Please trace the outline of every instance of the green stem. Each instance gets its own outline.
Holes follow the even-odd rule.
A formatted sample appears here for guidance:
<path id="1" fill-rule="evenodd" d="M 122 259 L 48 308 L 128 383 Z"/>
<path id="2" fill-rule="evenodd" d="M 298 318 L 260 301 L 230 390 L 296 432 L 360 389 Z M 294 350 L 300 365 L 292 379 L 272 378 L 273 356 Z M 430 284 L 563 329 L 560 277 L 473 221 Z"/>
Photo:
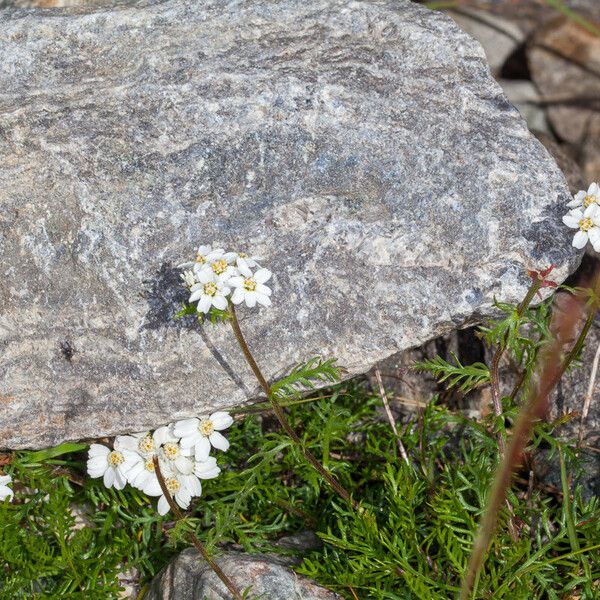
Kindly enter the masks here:
<path id="1" fill-rule="evenodd" d="M 191 531 L 190 536 L 193 544 L 203 558 L 227 588 L 236 600 L 242 600 L 244 599 L 228 576 L 222 570 L 216 562 L 212 559 L 204 546 L 194 533 Z M 176 518 L 180 521 L 184 518 L 182 514 L 169 491 L 160 468 L 158 457 L 154 456 L 153 461 L 157 477 L 162 491 L 170 507 Z"/>
<path id="2" fill-rule="evenodd" d="M 323 466 L 305 446 L 287 420 L 285 412 L 272 392 L 270 386 L 262 373 L 251 352 L 239 325 L 234 305 L 230 302 L 229 306 L 230 322 L 235 336 L 247 362 L 252 370 L 255 376 L 270 402 L 274 412 L 282 427 L 302 453 L 305 458 L 319 473 L 329 484 L 339 496 L 349 503 L 356 510 L 360 509 L 358 503 L 354 501 L 349 493 Z"/>

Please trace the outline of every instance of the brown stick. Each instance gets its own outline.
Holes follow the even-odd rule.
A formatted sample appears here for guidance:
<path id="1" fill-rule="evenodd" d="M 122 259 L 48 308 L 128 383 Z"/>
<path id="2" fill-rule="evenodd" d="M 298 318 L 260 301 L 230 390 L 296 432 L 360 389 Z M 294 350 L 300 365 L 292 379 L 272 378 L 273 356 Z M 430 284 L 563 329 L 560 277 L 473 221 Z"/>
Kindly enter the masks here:
<path id="1" fill-rule="evenodd" d="M 375 366 L 375 374 L 379 387 L 382 400 L 387 417 L 394 434 L 396 438 L 398 447 L 401 455 L 407 465 L 410 464 L 406 450 L 399 435 L 393 415 L 391 411 L 379 368 Z"/>
<path id="2" fill-rule="evenodd" d="M 227 588 L 236 600 L 243 600 L 242 594 L 240 594 L 231 580 L 222 570 L 216 562 L 212 559 L 204 546 L 197 537 L 194 532 L 190 532 L 191 541 L 203 558 Z M 154 456 L 153 461 L 157 477 L 162 491 L 168 503 L 176 518 L 181 521 L 184 518 L 182 514 L 170 493 L 167 486 L 160 468 L 158 456 Z"/>
<path id="3" fill-rule="evenodd" d="M 270 402 L 274 412 L 282 427 L 295 444 L 300 450 L 305 458 L 323 477 L 335 491 L 335 492 L 352 506 L 356 510 L 360 509 L 358 503 L 352 499 L 348 492 L 323 466 L 304 445 L 299 437 L 288 422 L 283 409 L 273 394 L 269 385 L 262 373 L 251 352 L 239 325 L 239 323 L 234 306 L 231 302 L 229 306 L 230 320 L 233 331 L 246 360 L 251 368 L 255 376 Z"/>
<path id="4" fill-rule="evenodd" d="M 581 413 L 578 438 L 578 446 L 582 445 L 584 433 L 584 425 L 589 411 L 597 376 L 598 368 L 600 360 L 600 344 L 599 342 L 593 361 L 592 369 L 588 386 Z"/>

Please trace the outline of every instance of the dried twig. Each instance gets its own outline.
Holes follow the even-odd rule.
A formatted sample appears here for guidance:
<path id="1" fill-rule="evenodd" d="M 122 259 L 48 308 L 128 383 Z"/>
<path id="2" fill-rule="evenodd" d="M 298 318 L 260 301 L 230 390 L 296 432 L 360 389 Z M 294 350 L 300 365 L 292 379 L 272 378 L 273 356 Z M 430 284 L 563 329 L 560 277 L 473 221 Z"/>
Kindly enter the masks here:
<path id="1" fill-rule="evenodd" d="M 578 443 L 580 447 L 583 441 L 585 420 L 588 414 L 592 398 L 597 376 L 598 368 L 600 360 L 600 343 L 599 343 L 593 360 L 592 369 L 588 386 L 581 413 L 579 428 Z"/>
<path id="2" fill-rule="evenodd" d="M 410 463 L 406 450 L 399 435 L 393 415 L 390 408 L 380 372 L 378 367 L 375 367 L 375 374 L 380 391 L 380 393 L 387 417 L 393 431 L 396 437 L 398 447 L 401 455 L 408 466 Z"/>

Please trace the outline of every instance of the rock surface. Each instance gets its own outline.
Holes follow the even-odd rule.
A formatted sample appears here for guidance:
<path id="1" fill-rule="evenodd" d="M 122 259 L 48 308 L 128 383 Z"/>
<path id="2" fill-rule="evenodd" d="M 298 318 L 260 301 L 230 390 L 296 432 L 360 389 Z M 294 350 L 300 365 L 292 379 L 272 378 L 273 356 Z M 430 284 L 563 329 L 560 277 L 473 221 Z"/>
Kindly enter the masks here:
<path id="1" fill-rule="evenodd" d="M 0 445 L 11 448 L 47 446 L 65 440 L 143 430 L 173 420 L 255 400 L 260 393 L 228 329 L 172 322 L 171 316 L 185 297 L 175 265 L 191 256 L 197 243 L 215 242 L 261 255 L 275 274 L 272 309 L 242 312 L 242 326 L 268 379 L 313 355 L 336 356 L 352 375 L 365 371 L 379 360 L 490 314 L 494 296 L 510 302 L 522 299 L 528 282 L 525 269 L 556 264 L 555 278 L 564 278 L 580 260 L 570 245 L 571 233 L 560 221 L 569 192 L 561 172 L 490 76 L 481 47 L 447 17 L 403 0 L 363 2 L 332 0 L 264 2 L 237 0 L 224 5 L 216 0 L 169 0 L 96 11 L 1 10 L 0 16 L 0 241 L 4 276 L 0 282 Z"/>
<path id="2" fill-rule="evenodd" d="M 337 600 L 338 595 L 293 572 L 289 567 L 289 562 L 279 557 L 260 555 L 251 555 L 234 552 L 228 552 L 217 559 L 218 565 L 241 591 L 251 586 L 251 596 L 271 600 Z M 208 565 L 199 559 L 196 549 L 188 549 L 182 553 L 168 565 L 166 569 L 157 575 L 145 596 L 145 600 L 225 600 L 231 597 L 227 590 Z"/>

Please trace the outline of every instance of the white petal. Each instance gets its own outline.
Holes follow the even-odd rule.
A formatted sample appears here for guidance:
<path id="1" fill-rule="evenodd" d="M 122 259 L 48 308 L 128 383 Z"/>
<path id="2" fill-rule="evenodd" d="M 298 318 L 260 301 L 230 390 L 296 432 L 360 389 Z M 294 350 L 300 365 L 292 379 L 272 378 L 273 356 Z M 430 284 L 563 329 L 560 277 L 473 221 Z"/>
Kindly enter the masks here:
<path id="1" fill-rule="evenodd" d="M 600 227 L 595 226 L 597 227 L 592 227 L 588 232 L 588 236 L 591 243 L 595 246 L 600 240 Z"/>
<path id="2" fill-rule="evenodd" d="M 230 445 L 228 440 L 221 434 L 215 430 L 209 437 L 210 442 L 212 446 L 223 451 L 227 451 Z"/>
<path id="3" fill-rule="evenodd" d="M 581 216 L 577 217 L 572 213 L 567 213 L 569 214 L 562 216 L 562 220 L 564 224 L 571 228 L 579 228 L 579 221 L 580 221 L 582 217 Z"/>
<path id="4" fill-rule="evenodd" d="M 204 295 L 203 295 L 198 303 L 197 307 L 197 311 L 201 313 L 207 313 L 210 309 L 212 303 L 212 299 L 210 296 Z"/>
<path id="5" fill-rule="evenodd" d="M 129 450 L 134 452 L 138 451 L 139 438 L 131 436 L 117 436 L 114 441 L 113 445 L 115 449 L 120 450 Z"/>
<path id="6" fill-rule="evenodd" d="M 198 478 L 194 475 L 181 475 L 180 480 L 187 489 L 192 496 L 200 496 L 202 492 L 201 484 Z"/>
<path id="7" fill-rule="evenodd" d="M 222 296 L 218 296 L 213 297 L 212 303 L 214 307 L 220 310 L 225 310 L 227 307 L 227 300 Z"/>
<path id="8" fill-rule="evenodd" d="M 104 472 L 103 482 L 106 488 L 111 488 L 115 481 L 115 476 L 116 472 L 113 468 L 109 468 Z"/>
<path id="9" fill-rule="evenodd" d="M 594 182 L 590 184 L 590 185 L 587 192 L 588 195 L 599 196 L 600 196 L 600 186 L 595 182 Z"/>
<path id="10" fill-rule="evenodd" d="M 218 411 L 212 414 L 211 414 L 209 418 L 213 425 L 214 429 L 219 431 L 227 428 L 233 424 L 234 420 L 227 412 L 222 411 Z"/>
<path id="11" fill-rule="evenodd" d="M 247 278 L 252 277 L 252 273 L 251 269 L 246 265 L 242 264 L 237 266 L 240 272 L 243 276 Z"/>
<path id="12" fill-rule="evenodd" d="M 150 477 L 142 488 L 142 490 L 146 495 L 151 496 L 158 496 L 162 494 L 162 490 L 160 484 L 156 475 L 154 474 L 150 474 L 149 473 Z"/>
<path id="13" fill-rule="evenodd" d="M 118 490 L 122 490 L 125 486 L 127 481 L 123 474 L 117 469 L 115 469 L 114 472 L 115 476 L 114 481 L 114 488 Z"/>
<path id="14" fill-rule="evenodd" d="M 168 441 L 172 441 L 172 436 L 170 431 L 167 426 L 160 426 L 153 434 L 153 439 L 156 446 L 160 446 Z"/>
<path id="15" fill-rule="evenodd" d="M 169 512 L 170 508 L 168 503 L 164 495 L 162 495 L 159 499 L 157 506 L 157 510 L 159 514 L 159 515 L 163 516 Z"/>
<path id="16" fill-rule="evenodd" d="M 182 487 L 175 495 L 175 499 L 177 503 L 181 508 L 186 509 L 189 507 L 191 500 L 191 495 L 189 491 L 186 487 Z"/>
<path id="17" fill-rule="evenodd" d="M 582 249 L 586 244 L 588 240 L 588 234 L 583 231 L 579 231 L 575 234 L 572 245 L 576 248 L 578 249 Z"/>
<path id="18" fill-rule="evenodd" d="M 106 457 L 110 453 L 110 449 L 103 445 L 95 444 L 91 444 L 89 450 L 88 455 L 89 457 L 100 456 Z"/>
<path id="19" fill-rule="evenodd" d="M 191 294 L 188 300 L 188 302 L 192 303 L 198 301 L 201 297 L 203 293 L 203 289 L 198 289 Z"/>
<path id="20" fill-rule="evenodd" d="M 175 436 L 179 437 L 183 437 L 191 434 L 197 431 L 199 419 L 195 418 L 191 418 L 175 422 L 173 428 L 173 432 Z"/>
<path id="21" fill-rule="evenodd" d="M 8 487 L 5 485 L 0 485 L 0 501 L 4 501 L 7 497 L 12 499 L 14 495 L 13 491 Z"/>
<path id="22" fill-rule="evenodd" d="M 272 294 L 272 290 L 270 288 L 263 284 L 257 284 L 256 288 L 256 292 L 260 293 L 264 295 L 269 296 Z"/>
<path id="23" fill-rule="evenodd" d="M 212 270 L 206 269 L 205 269 L 196 275 L 201 283 L 204 284 L 211 282 L 215 283 L 216 279 L 215 276 Z"/>
<path id="24" fill-rule="evenodd" d="M 253 308 L 256 304 L 256 294 L 253 292 L 246 292 L 245 297 L 245 302 L 248 307 Z"/>
<path id="25" fill-rule="evenodd" d="M 257 283 L 264 283 L 270 279 L 272 275 L 271 271 L 267 270 L 269 269 L 262 268 L 255 273 L 254 278 Z"/>
<path id="26" fill-rule="evenodd" d="M 256 292 L 255 297 L 256 295 L 256 301 L 260 304 L 267 307 L 272 305 L 272 303 L 269 297 L 261 293 Z"/>
<path id="27" fill-rule="evenodd" d="M 231 297 L 231 300 L 233 304 L 240 304 L 244 299 L 244 292 L 241 287 L 236 287 Z"/>
<path id="28" fill-rule="evenodd" d="M 195 459 L 198 461 L 206 461 L 209 457 L 211 447 L 211 443 L 207 437 L 201 437 L 197 442 L 195 448 Z"/>
<path id="29" fill-rule="evenodd" d="M 0 485 L 5 486 L 11 483 L 12 481 L 12 477 L 9 475 L 0 475 Z"/>
<path id="30" fill-rule="evenodd" d="M 227 283 L 230 285 L 235 287 L 239 287 L 243 286 L 244 278 L 238 276 L 234 276 L 229 279 Z"/>
<path id="31" fill-rule="evenodd" d="M 186 475 L 192 473 L 194 466 L 193 462 L 188 458 L 184 456 L 180 456 L 174 461 L 175 465 L 180 472 Z"/>
<path id="32" fill-rule="evenodd" d="M 186 436 L 182 437 L 179 443 L 182 450 L 183 450 L 185 454 L 188 450 L 196 445 L 201 437 L 202 437 L 199 431 L 196 430 L 195 432 Z"/>

